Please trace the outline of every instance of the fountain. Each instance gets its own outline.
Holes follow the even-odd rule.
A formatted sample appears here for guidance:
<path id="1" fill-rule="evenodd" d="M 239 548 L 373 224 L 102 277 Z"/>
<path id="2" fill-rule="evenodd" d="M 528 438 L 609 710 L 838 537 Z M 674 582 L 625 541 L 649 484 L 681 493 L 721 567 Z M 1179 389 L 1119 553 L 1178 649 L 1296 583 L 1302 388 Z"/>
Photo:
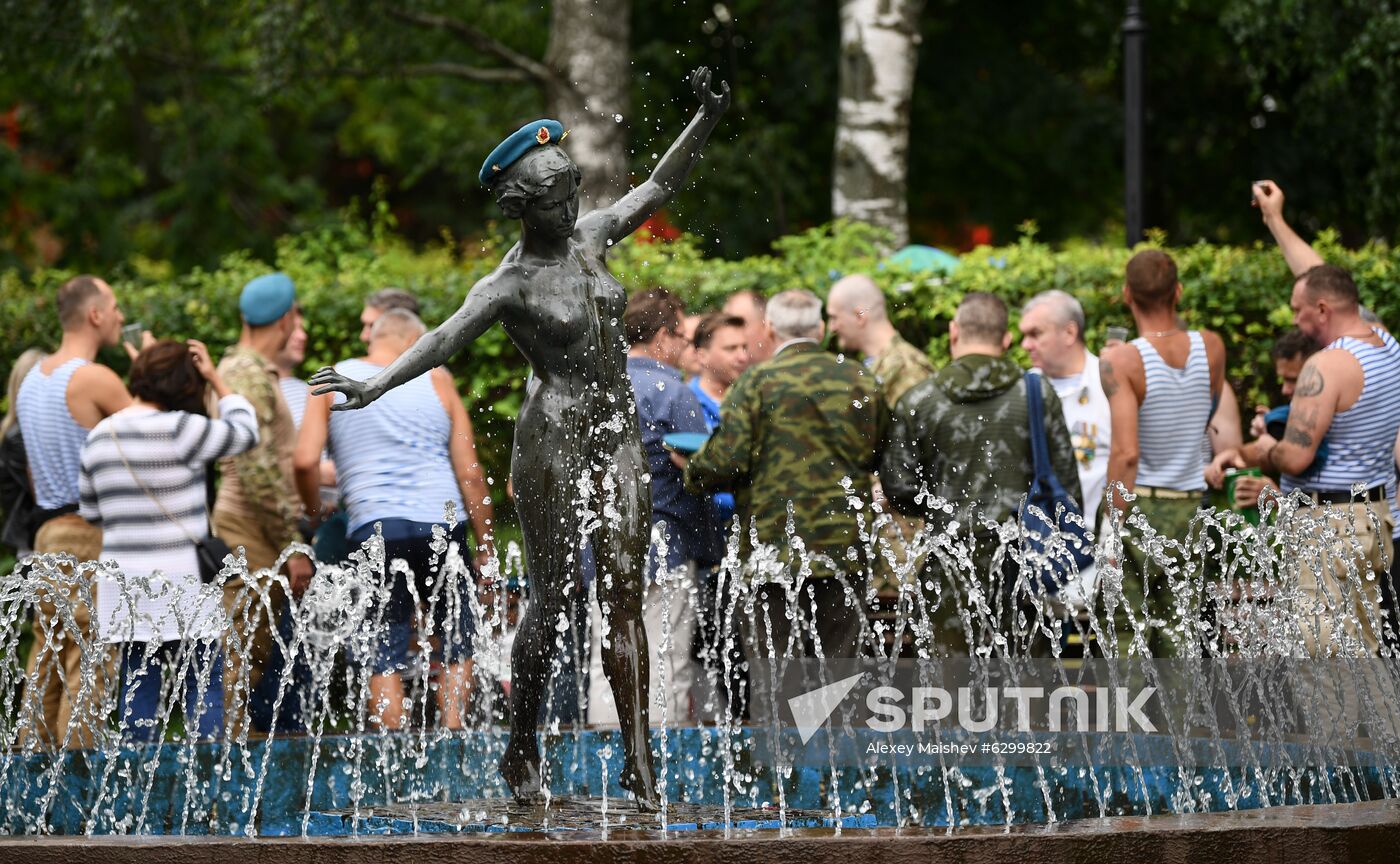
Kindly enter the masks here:
<path id="1" fill-rule="evenodd" d="M 529 362 L 533 371 L 518 420 L 512 457 L 512 480 L 521 518 L 526 558 L 535 588 L 510 660 L 519 686 L 512 689 L 511 734 L 500 768 L 520 804 L 548 800 L 549 792 L 533 725 L 557 643 L 549 636 L 558 621 L 568 621 L 583 578 L 578 540 L 591 540 L 603 616 L 602 663 L 618 709 L 625 762 L 619 781 L 647 811 L 657 809 L 655 772 L 647 740 L 649 655 L 641 608 L 650 520 L 650 488 L 631 389 L 624 365 L 627 345 L 622 323 L 626 292 L 605 268 L 608 252 L 672 199 L 700 158 L 702 149 L 729 104 L 728 84 L 712 91 L 710 70 L 701 66 L 689 76 L 699 109 L 645 182 L 614 203 L 578 217 L 579 170 L 559 146 L 567 134 L 556 120 L 529 122 L 499 144 L 484 160 L 479 177 L 508 217 L 521 220 L 521 239 L 506 254 L 500 266 L 471 289 L 458 312 L 368 381 L 356 381 L 326 367 L 310 378 L 316 394 L 344 394 L 332 410 L 352 410 L 438 366 L 498 322 Z"/>
<path id="2" fill-rule="evenodd" d="M 876 598 L 863 577 L 848 586 L 882 609 L 864 632 L 862 660 L 745 662 L 735 649 L 739 624 L 794 617 L 803 558 L 760 546 L 744 561 L 733 539 L 707 616 L 719 623 L 697 725 L 677 724 L 646 689 L 648 648 L 635 611 L 646 492 L 616 329 L 622 291 L 600 266 L 606 250 L 677 189 L 728 101 L 701 71 L 692 80 L 703 107 L 647 185 L 577 227 L 595 245 L 573 257 L 575 182 L 557 146 L 525 161 L 560 185 L 534 189 L 561 217 L 497 189 L 506 211 L 525 218 L 523 244 L 469 296 L 460 313 L 368 385 L 322 373 L 312 382 L 347 393 L 349 409 L 442 360 L 500 319 L 537 371 L 521 419 L 513 470 L 527 548 L 508 547 L 483 573 L 494 586 L 528 585 L 526 595 L 457 593 L 464 551 L 439 535 L 439 577 L 419 603 L 468 607 L 476 622 L 470 727 L 452 732 L 434 723 L 433 616 L 424 616 L 406 691 L 408 726 L 394 733 L 370 726 L 370 670 L 353 660 L 380 639 L 387 573 L 400 569 L 376 534 L 344 562 L 319 562 L 279 649 L 309 670 L 304 681 L 284 677 L 271 712 L 298 710 L 305 734 L 259 736 L 230 719 L 218 737 L 202 741 L 169 680 L 153 725 L 133 735 L 103 643 L 83 642 L 73 604 L 92 603 L 95 577 L 113 579 L 132 618 L 150 584 L 126 577 L 112 564 L 30 555 L 0 585 L 0 832 L 0 850 L 44 859 L 180 857 L 198 849 L 227 858 L 337 854 L 385 860 L 424 854 L 416 844 L 450 842 L 455 857 L 552 859 L 561 855 L 866 859 L 943 854 L 976 859 L 1040 853 L 1114 860 L 1152 848 L 1183 856 L 1193 830 L 1211 829 L 1221 844 L 1248 851 L 1279 842 L 1316 861 L 1336 854 L 1319 824 L 1347 826 L 1348 850 L 1391 849 L 1400 834 L 1400 672 L 1390 618 L 1369 601 L 1354 564 L 1331 573 L 1347 602 L 1305 603 L 1295 583 L 1299 557 L 1328 549 L 1347 562 L 1350 538 L 1297 498 L 1269 498 L 1257 526 L 1228 511 L 1201 511 L 1188 544 L 1158 536 L 1137 512 L 1129 517 L 1148 556 L 1170 572 L 1171 620 L 1150 622 L 1123 594 L 1121 523 L 1097 547 L 1098 594 L 1085 609 L 1044 592 L 1038 571 L 1057 544 L 1031 554 L 1017 524 L 997 525 L 994 567 L 958 528 L 920 533 L 898 557 L 885 544 L 887 515 L 852 498 L 869 561 L 888 560 L 898 593 Z M 70 727 L 90 732 L 95 745 L 79 750 L 49 734 L 33 696 L 57 667 L 21 665 L 18 634 L 40 596 L 54 598 L 58 631 L 80 640 L 84 672 Z M 592 640 L 602 640 L 623 728 L 599 729 L 557 716 L 554 694 L 588 691 L 569 671 L 585 669 Z M 554 287 L 584 299 L 536 308 L 523 300 L 515 271 L 564 262 L 573 267 Z M 209 596 L 239 577 L 250 606 L 271 611 L 282 577 L 229 557 Z M 578 633 L 571 613 L 586 582 L 588 602 L 610 611 L 603 633 Z M 1320 625 L 1339 635 L 1335 656 L 1309 662 L 1300 648 Z M 788 583 L 788 608 L 754 602 L 754 578 Z M 1171 660 L 1147 656 L 1147 632 L 1163 628 L 1176 649 Z M 493 153 L 482 174 L 510 183 L 512 162 Z M 1364 627 L 1387 636 L 1377 658 L 1357 635 Z M 1008 556 L 1021 574 L 1009 592 L 998 582 Z M 225 651 L 247 654 L 235 628 L 225 629 Z M 556 126 L 541 122 L 534 142 L 558 143 Z M 671 590 L 666 602 L 700 605 L 699 594 Z M 746 701 L 729 686 L 743 673 L 753 685 Z M 973 646 L 966 656 L 949 656 L 949 643 Z M 179 651 L 168 678 L 192 661 Z"/>
<path id="3" fill-rule="evenodd" d="M 1294 811 L 1295 804 L 1332 807 L 1329 817 L 1394 828 L 1400 788 L 1400 695 L 1391 640 L 1377 658 L 1360 651 L 1308 663 L 1297 650 L 1303 629 L 1322 616 L 1342 631 L 1389 623 L 1377 608 L 1303 609 L 1290 579 L 1302 537 L 1344 549 L 1348 541 L 1293 498 L 1274 498 L 1258 527 L 1229 512 L 1202 511 L 1196 549 L 1175 548 L 1145 528 L 1146 545 L 1156 557 L 1186 562 L 1174 576 L 1181 653 L 1170 661 L 1143 656 L 1140 641 L 1113 639 L 1113 606 L 1123 601 L 1111 543 L 1100 549 L 1103 602 L 1076 615 L 1063 611 L 1025 577 L 1017 587 L 1019 613 L 1007 632 L 986 633 L 990 586 L 961 537 L 924 534 L 914 542 L 956 576 L 957 616 L 968 643 L 1005 646 L 968 657 L 943 658 L 929 622 L 939 618 L 940 594 L 905 571 L 894 615 L 871 626 L 865 660 L 747 663 L 750 678 L 777 681 L 771 703 L 757 686 L 747 722 L 712 694 L 697 725 L 658 724 L 649 738 L 661 779 L 659 813 L 646 812 L 621 785 L 623 742 L 617 732 L 553 720 L 542 726 L 541 801 L 517 803 L 494 768 L 507 747 L 507 705 L 497 683 L 511 619 L 510 597 L 450 596 L 457 580 L 437 580 L 445 593 L 421 601 L 469 604 L 479 626 L 472 728 L 457 733 L 435 727 L 428 650 L 410 674 L 411 727 L 393 734 L 368 728 L 368 671 L 345 658 L 354 644 L 377 638 L 376 592 L 389 563 L 375 536 L 342 564 L 318 563 L 312 586 L 297 605 L 287 656 L 305 658 L 312 672 L 300 699 L 306 735 L 256 737 L 245 727 L 218 740 L 196 741 L 184 721 L 177 688 L 165 688 L 152 744 L 133 744 L 114 685 L 85 688 L 75 720 L 95 731 L 96 747 L 66 750 L 40 735 L 15 637 L 35 597 L 64 572 L 52 556 L 31 557 L 2 584 L 0 615 L 7 633 L 0 673 L 0 734 L 9 750 L 0 760 L 0 830 L 11 835 L 82 835 L 103 849 L 107 836 L 355 837 L 452 835 L 463 841 L 521 835 L 615 841 L 621 836 L 801 839 L 815 835 L 961 837 L 993 826 L 1017 838 L 1013 826 L 1111 825 L 1115 817 Z M 735 645 L 738 616 L 765 614 L 737 590 L 717 599 L 725 649 Z M 126 584 L 108 565 L 86 561 L 66 578 L 83 601 L 97 571 Z M 890 688 L 883 700 L 820 696 L 844 681 Z M 520 550 L 511 548 L 493 565 L 505 579 L 519 576 Z M 754 561 L 739 562 L 735 543 L 721 573 L 731 583 Z M 464 567 L 461 550 L 443 540 L 443 568 Z M 865 537 L 879 555 L 882 513 L 874 512 Z M 1004 530 L 1002 553 L 1020 554 L 1016 525 Z M 1064 647 L 1088 639 L 1102 656 L 1074 656 Z M 727 672 L 721 661 L 706 669 L 714 695 Z M 83 646 L 89 668 L 104 662 L 103 646 Z M 222 578 L 243 573 L 243 561 L 229 558 Z M 425 646 L 438 636 L 428 623 L 418 639 Z M 553 635 L 560 649 L 569 644 L 567 628 Z M 1138 638 L 1148 623 L 1130 616 Z M 760 548 L 753 561 L 778 560 Z M 265 588 L 249 599 L 270 604 Z M 1129 702 L 1150 687 L 1154 698 Z M 71 628 L 71 608 L 58 613 Z"/>

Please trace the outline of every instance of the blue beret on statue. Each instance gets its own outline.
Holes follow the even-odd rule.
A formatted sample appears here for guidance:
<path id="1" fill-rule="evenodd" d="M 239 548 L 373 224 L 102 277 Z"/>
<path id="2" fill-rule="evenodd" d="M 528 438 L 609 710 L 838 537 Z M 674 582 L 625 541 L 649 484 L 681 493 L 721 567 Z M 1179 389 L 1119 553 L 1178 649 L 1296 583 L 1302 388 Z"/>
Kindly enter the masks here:
<path id="1" fill-rule="evenodd" d="M 534 147 L 551 143 L 559 144 L 567 134 L 558 120 L 542 119 L 526 124 L 495 147 L 483 163 L 479 175 L 480 184 L 487 187 L 503 172 Z"/>
<path id="2" fill-rule="evenodd" d="M 251 326 L 261 326 L 273 323 L 284 316 L 292 307 L 295 301 L 295 291 L 293 281 L 285 273 L 276 272 L 255 278 L 247 283 L 242 290 L 239 301 L 239 306 L 243 319 Z"/>

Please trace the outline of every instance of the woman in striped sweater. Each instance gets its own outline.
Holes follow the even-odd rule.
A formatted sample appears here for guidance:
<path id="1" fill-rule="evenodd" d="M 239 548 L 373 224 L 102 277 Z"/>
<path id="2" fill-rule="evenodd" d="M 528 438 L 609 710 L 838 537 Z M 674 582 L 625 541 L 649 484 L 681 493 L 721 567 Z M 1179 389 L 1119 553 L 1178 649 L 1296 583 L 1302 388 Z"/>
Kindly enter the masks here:
<path id="1" fill-rule="evenodd" d="M 257 421 L 251 404 L 224 384 L 202 343 L 191 339 L 189 343 L 162 341 L 144 350 L 133 362 L 129 381 L 134 404 L 101 421 L 90 433 L 81 455 L 80 515 L 103 528 L 102 561 L 118 565 L 98 580 L 98 623 L 102 641 L 121 644 L 123 735 L 132 741 L 157 741 L 160 712 L 162 660 L 176 669 L 184 694 L 185 728 L 203 738 L 218 737 L 223 721 L 223 652 L 220 640 L 224 626 L 219 585 L 202 585 L 195 543 L 209 534 L 206 476 L 210 461 L 245 452 L 257 443 Z M 219 399 L 219 420 L 206 416 L 206 396 L 210 388 Z"/>

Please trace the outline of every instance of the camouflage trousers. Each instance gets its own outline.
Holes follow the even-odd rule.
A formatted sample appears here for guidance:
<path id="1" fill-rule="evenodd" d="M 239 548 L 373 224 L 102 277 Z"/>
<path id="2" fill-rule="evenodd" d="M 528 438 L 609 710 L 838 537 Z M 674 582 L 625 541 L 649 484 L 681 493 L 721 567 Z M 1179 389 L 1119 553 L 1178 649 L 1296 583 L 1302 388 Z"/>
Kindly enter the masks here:
<path id="1" fill-rule="evenodd" d="M 754 615 L 750 617 L 740 608 L 740 632 L 748 658 L 769 658 L 787 656 L 816 657 L 819 643 L 821 656 L 829 658 L 849 658 L 861 656 L 866 628 L 864 602 L 865 586 L 862 579 L 831 576 L 804 580 L 797 593 L 795 608 L 791 608 L 785 586 L 780 583 L 767 583 L 755 588 Z"/>
<path id="2" fill-rule="evenodd" d="M 1153 532 L 1176 545 L 1160 554 L 1150 553 L 1146 534 L 1136 527 L 1126 525 L 1123 535 L 1123 599 L 1131 610 L 1131 616 L 1121 604 L 1114 610 L 1113 621 L 1120 656 L 1127 656 L 1136 630 L 1141 632 L 1151 657 L 1170 657 L 1180 655 L 1186 634 L 1195 632 L 1195 616 L 1204 611 L 1195 599 L 1174 597 L 1169 572 L 1209 566 L 1208 556 L 1195 561 L 1191 551 L 1197 547 L 1201 523 L 1193 523 L 1203 504 L 1203 497 L 1149 497 L 1140 491 L 1147 487 L 1140 487 L 1134 506 L 1144 516 Z M 1182 621 L 1180 611 L 1184 607 L 1193 621 Z M 1199 586 L 1204 580 L 1192 579 L 1191 584 Z"/>
<path id="3" fill-rule="evenodd" d="M 250 700 L 261 682 L 273 648 L 272 628 L 285 598 L 279 585 L 248 585 L 242 576 L 234 576 L 226 581 L 223 588 L 223 605 L 231 628 L 225 637 L 224 706 L 230 737 L 238 738 L 249 725 Z M 216 508 L 212 521 L 215 534 L 235 552 L 242 546 L 250 574 L 273 565 L 281 552 L 267 537 L 255 519 Z"/>
<path id="4" fill-rule="evenodd" d="M 1323 550 L 1308 538 L 1297 536 L 1297 552 L 1299 597 L 1304 608 L 1297 614 L 1308 656 L 1323 657 L 1339 654 L 1343 636 L 1353 644 L 1363 645 L 1371 656 L 1377 656 L 1382 639 L 1381 611 L 1384 607 L 1381 585 L 1394 558 L 1393 523 L 1387 503 L 1359 502 L 1329 505 L 1334 512 L 1328 519 L 1328 525 L 1349 547 L 1350 554 L 1342 554 L 1340 549 Z M 1298 511 L 1298 516 L 1315 515 L 1310 507 Z"/>

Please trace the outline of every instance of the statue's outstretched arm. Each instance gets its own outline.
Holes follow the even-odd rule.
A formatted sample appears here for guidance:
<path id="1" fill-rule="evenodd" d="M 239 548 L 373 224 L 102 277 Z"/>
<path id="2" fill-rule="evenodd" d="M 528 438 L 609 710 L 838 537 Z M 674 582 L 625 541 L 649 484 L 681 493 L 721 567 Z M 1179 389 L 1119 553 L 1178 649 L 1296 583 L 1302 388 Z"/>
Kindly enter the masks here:
<path id="1" fill-rule="evenodd" d="M 699 158 L 706 141 L 730 102 L 729 86 L 721 80 L 718 93 L 711 90 L 711 71 L 701 66 L 690 75 L 691 86 L 701 104 L 693 119 L 661 159 L 649 178 L 614 204 L 584 217 L 584 223 L 597 219 L 603 220 L 608 226 L 606 238 L 617 243 L 633 232 L 655 212 L 671 200 L 685 182 Z"/>
<path id="2" fill-rule="evenodd" d="M 332 410 L 346 410 L 363 407 L 392 389 L 445 363 L 513 309 L 518 300 L 514 278 L 498 270 L 479 281 L 470 291 L 459 310 L 441 325 L 423 336 L 386 368 L 365 382 L 355 381 L 337 373 L 330 367 L 322 368 L 310 378 L 308 383 L 316 388 L 313 393 L 341 392 L 346 396 L 345 401 L 333 406 Z"/>

